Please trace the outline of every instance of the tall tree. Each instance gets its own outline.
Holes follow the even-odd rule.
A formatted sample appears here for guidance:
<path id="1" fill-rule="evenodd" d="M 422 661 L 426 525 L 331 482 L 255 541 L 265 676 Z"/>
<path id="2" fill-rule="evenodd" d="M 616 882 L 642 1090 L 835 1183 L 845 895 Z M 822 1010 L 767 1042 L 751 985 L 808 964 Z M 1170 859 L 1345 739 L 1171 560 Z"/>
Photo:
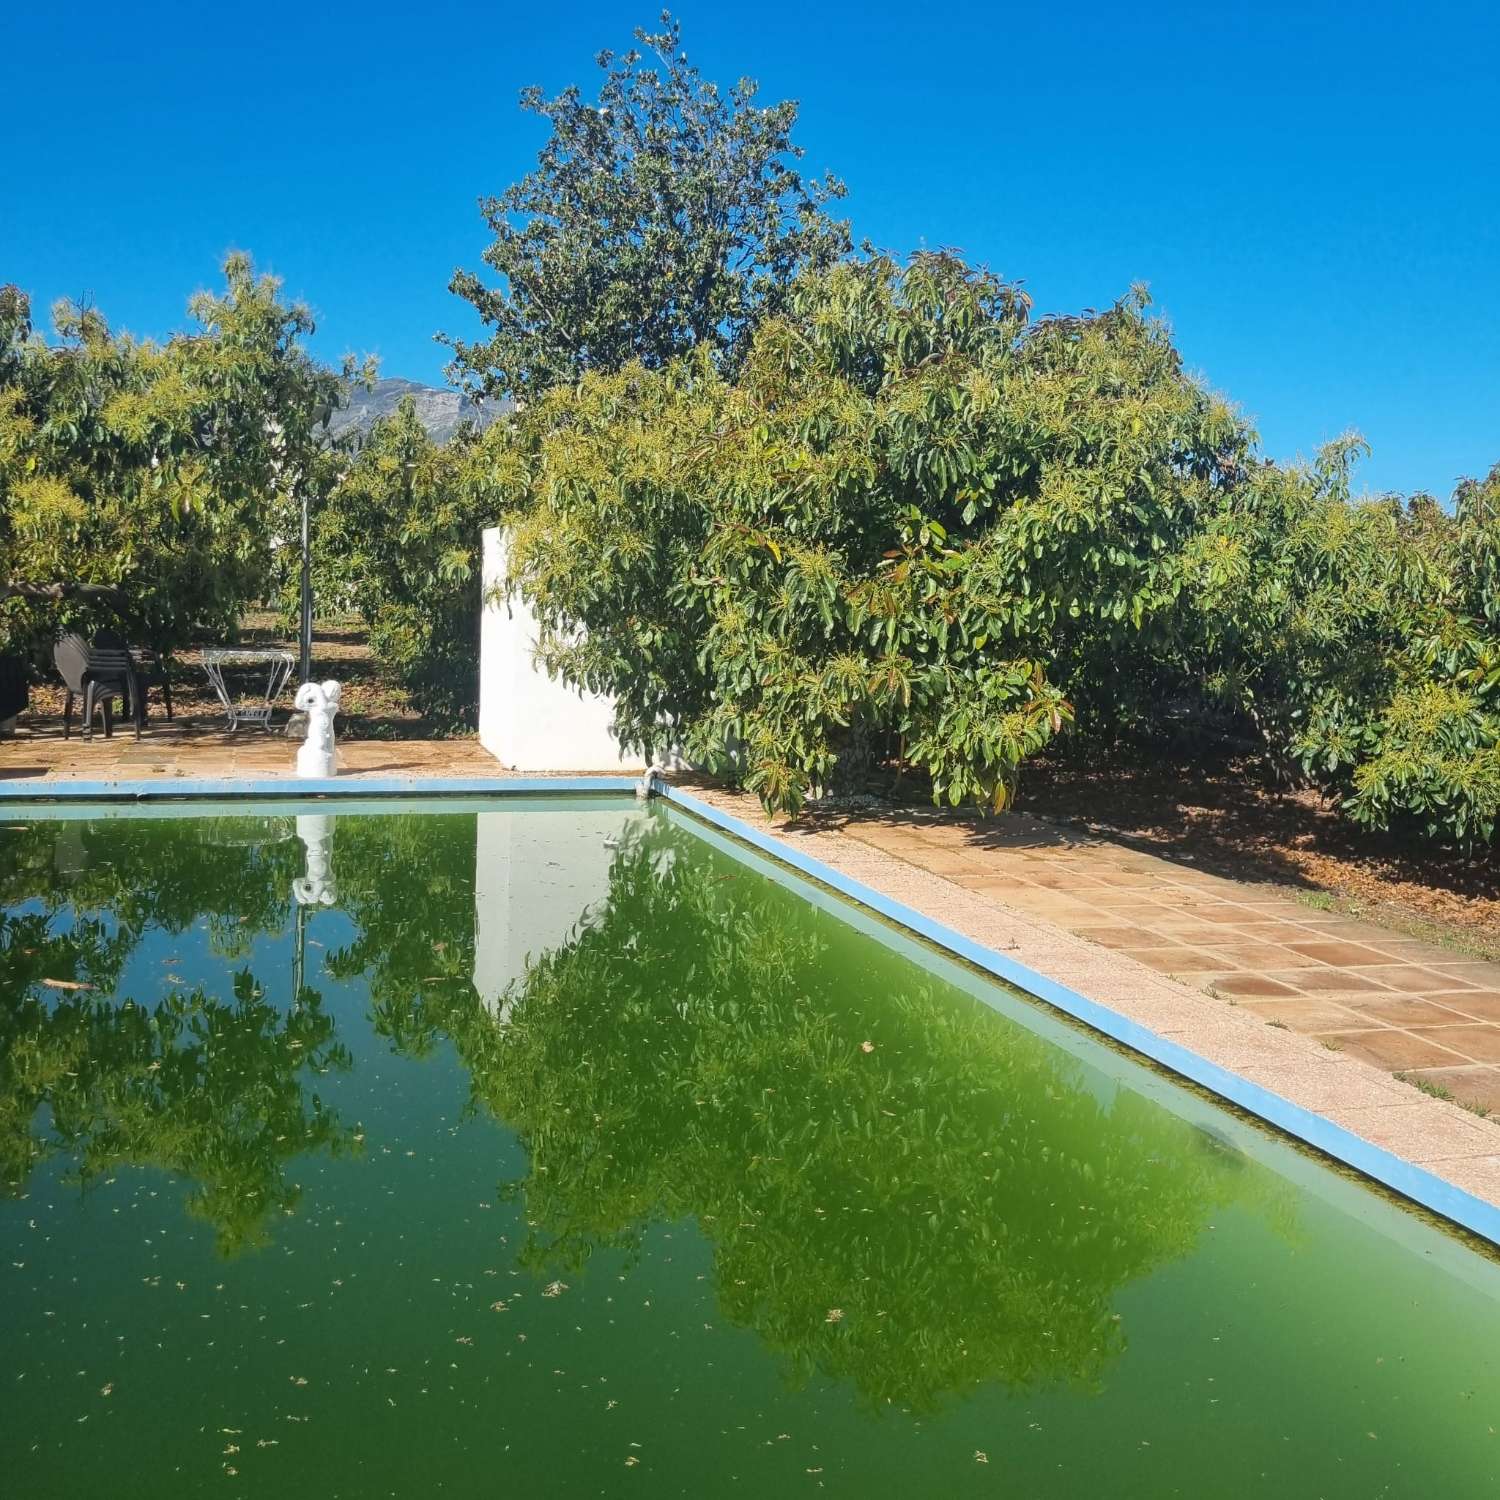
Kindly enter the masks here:
<path id="1" fill-rule="evenodd" d="M 503 281 L 495 288 L 470 271 L 457 270 L 449 287 L 473 306 L 492 334 L 474 343 L 443 336 L 455 353 L 449 374 L 478 392 L 526 397 L 592 369 L 612 371 L 635 359 L 652 369 L 704 342 L 731 360 L 742 354 L 755 322 L 783 306 L 791 282 L 803 267 L 828 265 L 850 250 L 848 225 L 830 218 L 823 208 L 846 191 L 838 179 L 805 180 L 795 165 L 804 153 L 790 138 L 799 111 L 795 101 L 759 107 L 756 84 L 743 78 L 727 94 L 701 77 L 682 50 L 680 24 L 664 11 L 659 33 L 636 30 L 642 50 L 597 55 L 605 76 L 597 105 L 587 103 L 575 85 L 549 101 L 536 86 L 522 92 L 521 107 L 549 121 L 552 133 L 531 174 L 479 207 L 494 237 L 482 259 Z"/>

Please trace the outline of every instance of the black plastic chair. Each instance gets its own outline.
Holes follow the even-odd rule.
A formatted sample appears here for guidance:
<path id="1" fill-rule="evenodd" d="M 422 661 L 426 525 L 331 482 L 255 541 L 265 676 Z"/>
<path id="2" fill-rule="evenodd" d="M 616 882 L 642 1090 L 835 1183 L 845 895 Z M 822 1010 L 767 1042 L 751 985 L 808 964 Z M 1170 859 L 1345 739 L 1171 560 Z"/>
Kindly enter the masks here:
<path id="1" fill-rule="evenodd" d="M 130 646 L 124 637 L 111 630 L 101 630 L 94 635 L 93 646 L 94 650 L 126 651 L 130 659 L 135 683 L 141 688 L 143 699 L 139 717 L 144 721 L 149 709 L 149 693 L 153 686 L 160 688 L 167 721 L 174 719 L 170 683 L 166 665 L 160 654 L 150 648 Z"/>
<path id="2" fill-rule="evenodd" d="M 143 694 L 148 694 L 151 687 L 156 686 L 160 688 L 167 721 L 173 720 L 173 708 L 169 672 L 166 660 L 157 651 L 143 647 L 132 647 L 129 652 L 137 681 L 141 684 Z"/>
<path id="3" fill-rule="evenodd" d="M 54 645 L 54 661 L 66 687 L 64 718 L 65 739 L 70 737 L 72 712 L 75 696 L 83 699 L 84 738 L 92 739 L 94 713 L 101 708 L 106 738 L 113 736 L 112 698 L 119 693 L 125 706 L 133 708 L 136 740 L 140 738 L 143 700 L 127 650 L 91 647 L 77 634 L 64 634 Z"/>

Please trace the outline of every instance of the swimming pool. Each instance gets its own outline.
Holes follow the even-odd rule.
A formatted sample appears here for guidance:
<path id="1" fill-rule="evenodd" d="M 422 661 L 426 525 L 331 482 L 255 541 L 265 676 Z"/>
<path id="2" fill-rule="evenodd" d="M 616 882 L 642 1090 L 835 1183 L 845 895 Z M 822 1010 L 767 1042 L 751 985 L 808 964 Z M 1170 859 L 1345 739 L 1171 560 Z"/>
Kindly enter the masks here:
<path id="1" fill-rule="evenodd" d="M 6 810 L 0 837 L 0 1339 L 0 1465 L 12 1493 L 29 1495 L 767 1494 L 1129 1496 L 1481 1496 L 1500 1481 L 1500 1267 L 1490 1258 L 1052 1015 L 657 802 L 517 801 Z"/>

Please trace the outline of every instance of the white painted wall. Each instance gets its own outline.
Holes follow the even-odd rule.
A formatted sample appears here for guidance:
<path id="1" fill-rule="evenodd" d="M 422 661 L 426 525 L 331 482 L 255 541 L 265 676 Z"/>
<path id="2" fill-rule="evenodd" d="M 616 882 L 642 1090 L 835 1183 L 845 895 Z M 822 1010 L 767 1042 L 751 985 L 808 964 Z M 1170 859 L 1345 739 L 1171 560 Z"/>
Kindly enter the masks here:
<path id="1" fill-rule="evenodd" d="M 609 772 L 644 769 L 644 760 L 636 752 L 623 753 L 610 730 L 613 708 L 609 698 L 579 692 L 560 680 L 552 678 L 535 661 L 538 628 L 527 602 L 519 598 L 497 604 L 488 602 L 491 588 L 504 580 L 506 569 L 505 537 L 498 527 L 483 532 L 483 584 L 486 601 L 481 618 L 479 741 L 506 768 L 521 771 Z"/>

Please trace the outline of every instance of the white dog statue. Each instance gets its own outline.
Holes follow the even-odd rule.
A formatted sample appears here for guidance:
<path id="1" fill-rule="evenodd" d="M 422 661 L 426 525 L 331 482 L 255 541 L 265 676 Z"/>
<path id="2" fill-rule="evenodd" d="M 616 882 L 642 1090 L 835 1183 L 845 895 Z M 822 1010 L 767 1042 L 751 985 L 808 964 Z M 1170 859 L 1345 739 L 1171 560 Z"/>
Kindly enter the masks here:
<path id="1" fill-rule="evenodd" d="M 300 778 L 328 778 L 337 774 L 334 722 L 340 699 L 341 687 L 339 681 L 329 680 L 320 684 L 308 681 L 300 686 L 294 700 L 294 708 L 308 714 L 307 739 L 298 751 L 296 759 L 296 775 Z"/>

